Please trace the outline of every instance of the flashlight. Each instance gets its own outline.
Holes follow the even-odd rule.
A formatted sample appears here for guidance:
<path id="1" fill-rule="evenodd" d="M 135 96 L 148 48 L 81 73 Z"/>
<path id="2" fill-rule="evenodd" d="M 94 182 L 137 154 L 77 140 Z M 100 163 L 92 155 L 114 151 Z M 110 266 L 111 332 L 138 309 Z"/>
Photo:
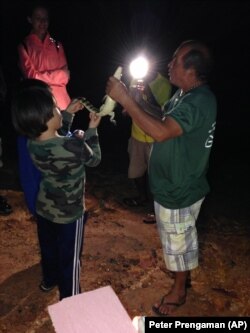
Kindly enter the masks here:
<path id="1" fill-rule="evenodd" d="M 134 60 L 130 63 L 130 72 L 133 78 L 138 80 L 142 80 L 147 74 L 149 66 L 147 59 L 142 56 L 140 56 Z"/>
<path id="2" fill-rule="evenodd" d="M 147 74 L 149 68 L 149 64 L 147 59 L 146 58 L 142 56 L 139 56 L 131 62 L 129 67 L 130 71 L 130 73 L 133 78 L 130 84 L 130 88 L 136 88 L 137 91 L 143 91 L 144 89 L 144 82 L 143 80 L 144 78 Z"/>

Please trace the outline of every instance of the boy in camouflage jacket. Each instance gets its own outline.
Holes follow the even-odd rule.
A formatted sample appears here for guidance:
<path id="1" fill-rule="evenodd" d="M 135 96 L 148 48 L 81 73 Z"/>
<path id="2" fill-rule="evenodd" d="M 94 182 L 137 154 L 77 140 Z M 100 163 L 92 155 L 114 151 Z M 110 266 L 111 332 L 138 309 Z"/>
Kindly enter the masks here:
<path id="1" fill-rule="evenodd" d="M 83 239 L 84 223 L 86 219 L 84 200 L 85 182 L 85 166 L 94 167 L 100 163 L 101 157 L 97 128 L 100 122 L 100 117 L 94 113 L 90 113 L 89 127 L 83 136 L 60 136 L 58 130 L 67 133 L 72 123 L 74 114 L 83 107 L 77 102 L 62 113 L 57 107 L 49 86 L 44 82 L 37 80 L 27 80 L 21 84 L 19 90 L 13 98 L 12 109 L 13 125 L 20 134 L 28 137 L 28 149 L 33 162 L 42 175 L 36 206 L 37 225 L 38 235 L 41 252 L 41 261 L 43 273 L 43 279 L 40 285 L 41 291 L 49 291 L 58 286 L 61 299 L 80 293 L 80 259 Z"/>

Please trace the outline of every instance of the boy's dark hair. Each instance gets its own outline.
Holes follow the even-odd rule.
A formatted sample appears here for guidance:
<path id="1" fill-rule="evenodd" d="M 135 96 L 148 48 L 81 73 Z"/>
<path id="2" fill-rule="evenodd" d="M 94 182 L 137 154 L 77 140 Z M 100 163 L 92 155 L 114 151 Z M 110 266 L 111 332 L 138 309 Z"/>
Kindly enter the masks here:
<path id="1" fill-rule="evenodd" d="M 184 64 L 184 68 L 194 68 L 196 72 L 197 77 L 201 80 L 207 80 L 212 68 L 213 62 L 211 52 L 207 46 L 203 43 L 195 40 L 190 40 L 183 42 L 180 46 L 180 47 L 187 46 L 187 45 L 191 47 L 191 50 L 185 54 L 183 58 Z"/>
<path id="2" fill-rule="evenodd" d="M 13 125 L 18 133 L 32 139 L 39 137 L 42 133 L 48 129 L 47 123 L 53 116 L 53 111 L 55 104 L 50 88 L 45 82 L 39 80 L 33 79 L 27 79 L 22 81 L 12 99 L 12 104 L 11 108 Z"/>

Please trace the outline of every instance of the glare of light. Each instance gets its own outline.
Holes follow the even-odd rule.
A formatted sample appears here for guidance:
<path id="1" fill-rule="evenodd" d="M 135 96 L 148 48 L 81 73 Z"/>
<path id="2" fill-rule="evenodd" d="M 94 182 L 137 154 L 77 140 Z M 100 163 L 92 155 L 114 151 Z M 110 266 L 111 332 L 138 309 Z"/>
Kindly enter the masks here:
<path id="1" fill-rule="evenodd" d="M 132 321 L 132 323 L 136 331 L 137 332 L 138 332 L 139 326 L 138 322 L 139 316 L 135 316 Z"/>
<path id="2" fill-rule="evenodd" d="M 132 321 L 132 323 L 136 331 L 136 332 L 141 333 L 145 333 L 145 317 L 139 316 L 135 316 Z"/>
<path id="3" fill-rule="evenodd" d="M 141 56 L 140 56 L 134 60 L 130 63 L 130 72 L 133 78 L 136 79 L 140 79 L 144 78 L 147 74 L 149 66 L 147 59 Z"/>

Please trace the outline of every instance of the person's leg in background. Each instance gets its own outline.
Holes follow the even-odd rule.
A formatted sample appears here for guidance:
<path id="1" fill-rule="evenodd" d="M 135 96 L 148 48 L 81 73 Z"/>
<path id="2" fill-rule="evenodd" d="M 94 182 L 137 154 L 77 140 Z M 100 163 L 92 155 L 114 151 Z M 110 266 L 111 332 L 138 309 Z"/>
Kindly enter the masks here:
<path id="1" fill-rule="evenodd" d="M 11 205 L 8 203 L 6 198 L 0 195 L 0 215 L 7 215 L 11 214 L 13 210 L 12 209 Z"/>
<path id="2" fill-rule="evenodd" d="M 134 182 L 137 193 L 137 196 L 129 198 L 124 198 L 123 202 L 128 206 L 133 207 L 145 206 L 148 202 L 148 195 L 147 176 L 148 156 L 151 148 L 151 144 L 144 143 L 137 140 L 131 137 L 128 144 L 129 164 L 128 173 L 128 178 L 133 180 Z"/>
<path id="3" fill-rule="evenodd" d="M 128 178 L 133 180 L 138 194 L 136 197 L 126 198 L 123 201 L 127 206 L 132 207 L 137 207 L 144 206 L 148 211 L 142 221 L 147 224 L 152 224 L 156 223 L 155 219 L 154 210 L 153 197 L 150 190 L 149 186 L 148 177 L 148 163 L 152 147 L 152 142 L 142 142 L 135 139 L 132 136 L 129 140 L 128 148 L 129 158 L 130 160 L 128 172 Z"/>

